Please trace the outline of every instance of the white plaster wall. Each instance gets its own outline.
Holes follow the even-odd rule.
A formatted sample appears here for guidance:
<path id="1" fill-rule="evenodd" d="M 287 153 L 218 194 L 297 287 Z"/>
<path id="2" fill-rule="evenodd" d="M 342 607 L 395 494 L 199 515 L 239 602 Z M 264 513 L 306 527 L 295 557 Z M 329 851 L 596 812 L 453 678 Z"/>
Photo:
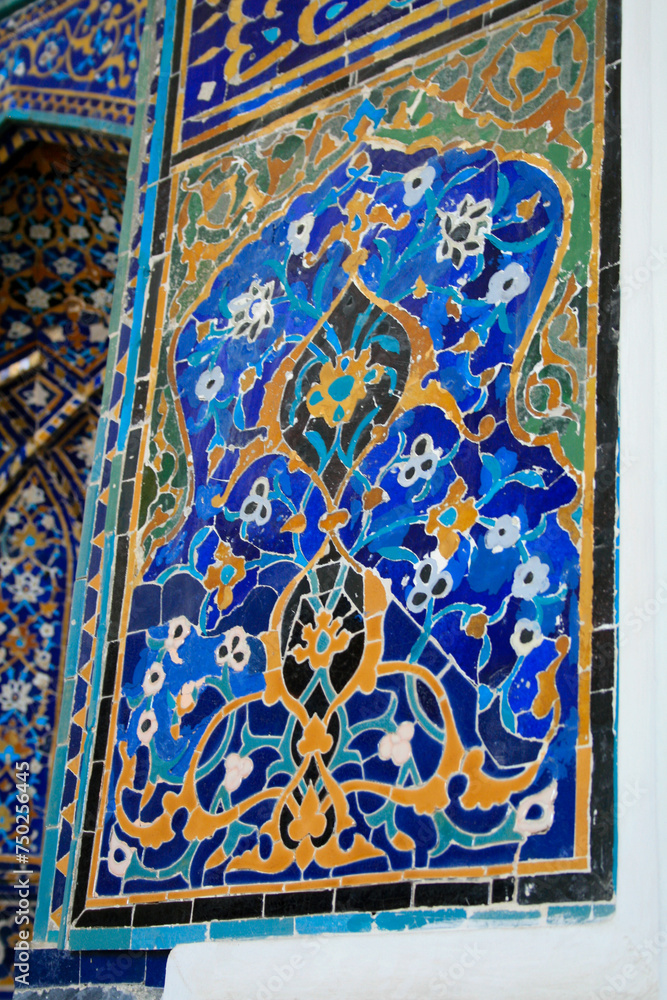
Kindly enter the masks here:
<path id="1" fill-rule="evenodd" d="M 618 785 L 622 805 L 619 811 L 618 896 L 616 916 L 596 924 L 541 927 L 500 927 L 475 923 L 460 929 L 442 927 L 396 934 L 383 933 L 182 945 L 171 952 L 164 1000 L 323 1000 L 334 997 L 355 1000 L 487 1000 L 584 1000 L 667 999 L 667 781 L 667 676 L 665 672 L 667 633 L 667 200 L 665 193 L 667 153 L 667 0 L 625 0 L 623 38 L 623 211 L 621 363 L 621 470 L 620 617 L 623 644 L 620 675 Z M 647 621 L 636 625 L 636 608 Z"/>

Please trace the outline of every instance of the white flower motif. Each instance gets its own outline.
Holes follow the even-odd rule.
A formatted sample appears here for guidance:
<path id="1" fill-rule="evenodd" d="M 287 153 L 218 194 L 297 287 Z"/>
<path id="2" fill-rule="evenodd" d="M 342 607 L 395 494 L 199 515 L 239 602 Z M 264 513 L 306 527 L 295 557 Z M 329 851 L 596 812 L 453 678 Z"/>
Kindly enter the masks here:
<path id="1" fill-rule="evenodd" d="M 44 491 L 34 483 L 31 483 L 23 489 L 20 496 L 23 504 L 29 506 L 36 506 L 42 504 L 45 499 Z"/>
<path id="2" fill-rule="evenodd" d="M 34 684 L 42 691 L 48 690 L 50 683 L 50 678 L 47 673 L 37 672 L 34 679 Z"/>
<path id="3" fill-rule="evenodd" d="M 241 672 L 250 660 L 251 652 L 247 639 L 247 634 L 242 626 L 234 626 L 225 633 L 224 640 L 216 650 L 216 661 L 222 667 L 227 666 L 237 672 Z"/>
<path id="4" fill-rule="evenodd" d="M 90 326 L 89 331 L 90 340 L 94 343 L 104 343 L 108 340 L 109 330 L 105 324 L 99 323 L 95 323 Z"/>
<path id="5" fill-rule="evenodd" d="M 32 703 L 32 699 L 30 695 L 31 684 L 25 681 L 14 678 L 4 683 L 0 689 L 0 703 L 3 711 L 13 711 L 25 715 L 27 714 Z"/>
<path id="6" fill-rule="evenodd" d="M 168 636 L 164 643 L 164 648 L 169 654 L 173 662 L 182 664 L 182 660 L 178 654 L 178 650 L 190 633 L 191 629 L 191 624 L 185 616 L 180 616 L 169 622 Z"/>
<path id="7" fill-rule="evenodd" d="M 42 515 L 41 522 L 43 528 L 48 531 L 52 532 L 56 532 L 58 526 L 53 515 L 50 513 L 46 513 Z M 49 628 L 53 628 L 53 626 L 48 626 Z M 46 624 L 43 628 L 47 628 Z M 46 635 L 46 632 L 41 634 Z M 52 636 L 53 632 L 50 633 Z"/>
<path id="8" fill-rule="evenodd" d="M 106 309 L 111 305 L 112 299 L 112 294 L 107 290 L 102 288 L 98 288 L 91 294 L 90 299 L 97 309 Z"/>
<path id="9" fill-rule="evenodd" d="M 555 811 L 554 804 L 557 794 L 557 782 L 554 781 L 539 792 L 522 799 L 517 808 L 515 819 L 514 829 L 521 834 L 530 835 L 544 834 L 552 827 Z M 534 818 L 528 818 L 528 814 L 535 806 L 540 810 L 540 814 Z"/>
<path id="10" fill-rule="evenodd" d="M 400 724 L 395 732 L 391 734 L 385 734 L 381 739 L 378 746 L 378 756 L 383 760 L 391 760 L 397 767 L 405 764 L 409 759 L 412 753 L 411 743 L 415 730 L 414 724 L 407 720 Z"/>
<path id="11" fill-rule="evenodd" d="M 512 593 L 515 597 L 529 600 L 538 594 L 549 589 L 549 567 L 540 561 L 539 557 L 535 556 L 520 564 L 515 569 L 512 587 Z"/>
<path id="12" fill-rule="evenodd" d="M 315 220 L 314 213 L 309 213 L 304 216 L 290 223 L 288 230 L 287 239 L 293 254 L 300 255 L 306 252 Z"/>
<path id="13" fill-rule="evenodd" d="M 69 227 L 69 235 L 72 240 L 81 240 L 88 239 L 89 235 L 90 235 L 88 230 L 84 225 L 76 224 Z"/>
<path id="14" fill-rule="evenodd" d="M 269 480 L 265 477 L 260 477 L 254 483 L 247 498 L 243 502 L 239 516 L 244 521 L 248 523 L 254 522 L 261 526 L 270 520 L 272 512 L 272 506 L 268 498 L 270 487 Z"/>
<path id="15" fill-rule="evenodd" d="M 20 520 L 20 515 L 16 510 L 10 509 L 5 512 L 5 521 L 9 526 L 14 527 L 19 524 Z"/>
<path id="16" fill-rule="evenodd" d="M 101 261 L 102 265 L 109 271 L 115 271 L 118 263 L 118 254 L 112 251 L 108 251 L 102 256 Z"/>
<path id="17" fill-rule="evenodd" d="M 274 318 L 273 307 L 271 301 L 274 289 L 274 281 L 263 284 L 253 281 L 248 291 L 230 301 L 228 306 L 232 319 L 233 327 L 232 334 L 236 337 L 247 336 L 248 341 L 254 341 L 260 333 L 272 326 Z"/>
<path id="18" fill-rule="evenodd" d="M 254 767 L 251 757 L 243 757 L 235 753 L 231 753 L 225 759 L 225 776 L 223 780 L 223 785 L 230 793 L 238 789 L 243 779 L 250 775 Z"/>
<path id="19" fill-rule="evenodd" d="M 25 265 L 24 259 L 20 254 L 13 252 L 3 254 L 1 259 L 3 269 L 11 271 L 17 271 L 22 269 Z"/>
<path id="20" fill-rule="evenodd" d="M 99 224 L 101 229 L 108 234 L 115 234 L 118 228 L 118 224 L 115 218 L 109 214 L 105 214 L 100 220 Z"/>
<path id="21" fill-rule="evenodd" d="M 129 866 L 136 849 L 127 844 L 118 838 L 114 828 L 111 833 L 109 843 L 107 862 L 110 873 L 116 877 L 123 878 Z"/>
<path id="22" fill-rule="evenodd" d="M 4 663 L 6 661 L 7 655 L 7 651 L 4 647 L 0 647 L 0 664 Z"/>
<path id="23" fill-rule="evenodd" d="M 46 650 L 37 650 L 34 655 L 35 664 L 42 670 L 47 670 L 51 664 L 51 654 Z"/>
<path id="24" fill-rule="evenodd" d="M 433 439 L 428 433 L 420 434 L 413 442 L 410 451 L 410 455 L 407 461 L 399 465 L 398 480 L 399 484 L 404 487 L 412 485 L 419 479 L 430 480 L 437 469 L 438 462 L 442 455 L 442 449 L 434 447 Z"/>
<path id="25" fill-rule="evenodd" d="M 141 743 L 147 745 L 151 742 L 152 738 L 158 727 L 157 719 L 153 710 L 147 710 L 141 713 L 137 726 L 137 734 Z"/>
<path id="26" fill-rule="evenodd" d="M 0 233 L 7 233 L 12 231 L 13 225 L 11 219 L 6 216 L 0 216 Z"/>
<path id="27" fill-rule="evenodd" d="M 2 635 L 7 631 L 7 627 L 4 622 L 0 621 L 0 635 Z"/>
<path id="28" fill-rule="evenodd" d="M 65 337 L 63 328 L 60 324 L 55 326 L 50 327 L 45 331 L 52 343 L 61 343 L 65 341 Z"/>
<path id="29" fill-rule="evenodd" d="M 510 643 L 517 656 L 524 656 L 542 643 L 544 637 L 538 622 L 523 618 L 517 621 L 512 635 L 510 638 Z"/>
<path id="30" fill-rule="evenodd" d="M 489 215 L 492 205 L 490 200 L 486 199 L 477 203 L 472 196 L 466 194 L 456 211 L 450 212 L 438 210 L 442 240 L 436 251 L 436 260 L 440 263 L 450 258 L 457 271 L 461 268 L 468 256 L 476 256 L 483 250 L 485 235 L 491 229 L 492 221 Z"/>
<path id="31" fill-rule="evenodd" d="M 35 287 L 30 289 L 26 296 L 26 302 L 29 308 L 36 310 L 43 310 L 48 308 L 50 303 L 50 296 L 43 288 Z"/>
<path id="32" fill-rule="evenodd" d="M 52 232 L 51 227 L 43 224 L 32 224 L 29 230 L 30 238 L 36 240 L 47 240 L 51 238 Z"/>
<path id="33" fill-rule="evenodd" d="M 504 549 L 514 546 L 519 539 L 521 534 L 520 522 L 517 517 L 509 515 L 503 515 L 497 519 L 493 527 L 488 530 L 485 537 L 485 545 L 495 553 L 501 552 Z"/>
<path id="34" fill-rule="evenodd" d="M 200 400 L 207 402 L 215 398 L 224 384 L 225 378 L 220 367 L 216 365 L 201 374 L 195 386 L 195 393 Z"/>
<path id="35" fill-rule="evenodd" d="M 93 437 L 89 436 L 85 436 L 79 441 L 73 449 L 79 460 L 83 462 L 87 468 L 91 468 L 94 458 L 95 442 Z"/>
<path id="36" fill-rule="evenodd" d="M 44 592 L 44 588 L 40 584 L 39 578 L 28 572 L 25 572 L 18 575 L 13 584 L 9 585 L 9 589 L 14 595 L 17 601 L 25 601 L 29 603 L 35 603 Z"/>
<path id="37" fill-rule="evenodd" d="M 404 193 L 403 201 L 406 206 L 413 206 L 419 202 L 425 191 L 431 188 L 436 174 L 434 167 L 428 163 L 407 172 L 403 177 Z"/>
<path id="38" fill-rule="evenodd" d="M 203 683 L 203 679 L 196 683 L 194 680 L 184 683 L 177 698 L 179 708 L 181 712 L 189 711 L 195 703 L 193 696 L 194 691 L 199 689 Z"/>
<path id="39" fill-rule="evenodd" d="M 42 638 L 48 639 L 53 637 L 55 633 L 55 627 L 52 623 L 44 622 L 39 628 L 39 632 Z"/>
<path id="40" fill-rule="evenodd" d="M 32 328 L 26 324 L 20 321 L 13 321 L 10 325 L 8 332 L 8 337 L 13 340 L 22 338 L 28 335 L 32 332 Z"/>
<path id="41" fill-rule="evenodd" d="M 47 389 L 39 382 L 35 381 L 28 391 L 21 393 L 22 397 L 28 405 L 38 409 L 42 409 L 46 406 L 52 396 Z"/>
<path id="42" fill-rule="evenodd" d="M 156 662 L 147 669 L 142 683 L 143 691 L 146 696 L 151 696 L 157 694 L 161 688 L 165 679 L 165 672 L 161 662 Z"/>
<path id="43" fill-rule="evenodd" d="M 44 67 L 51 63 L 59 54 L 59 48 L 56 42 L 52 39 L 47 42 L 43 51 L 38 58 L 38 64 L 40 67 Z"/>
<path id="44" fill-rule="evenodd" d="M 77 270 L 77 262 L 65 256 L 61 256 L 55 260 L 54 265 L 53 265 L 56 272 L 60 275 L 73 275 Z"/>
<path id="45" fill-rule="evenodd" d="M 530 284 L 530 277 L 520 264 L 513 262 L 506 267 L 491 276 L 486 297 L 486 301 L 493 304 L 507 303 L 527 290 Z"/>
<path id="46" fill-rule="evenodd" d="M 408 608 L 415 612 L 423 611 L 431 598 L 438 599 L 446 596 L 452 590 L 453 582 L 451 574 L 440 566 L 435 558 L 427 557 L 415 567 L 414 587 L 408 596 L 407 603 Z"/>

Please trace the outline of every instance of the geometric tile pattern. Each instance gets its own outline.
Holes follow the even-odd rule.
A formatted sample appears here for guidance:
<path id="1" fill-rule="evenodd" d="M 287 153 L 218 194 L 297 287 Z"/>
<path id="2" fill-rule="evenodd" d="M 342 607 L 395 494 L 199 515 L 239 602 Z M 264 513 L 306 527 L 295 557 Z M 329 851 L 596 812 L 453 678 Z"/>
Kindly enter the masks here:
<path id="1" fill-rule="evenodd" d="M 67 636 L 87 483 L 92 460 L 107 350 L 109 318 L 124 197 L 126 161 L 124 140 L 86 139 L 61 131 L 28 127 L 11 134 L 3 148 L 16 150 L 0 181 L 0 328 L 4 331 L 0 348 L 0 482 L 3 491 L 0 524 L 0 743 L 3 770 L 0 779 L 0 869 L 4 883 L 15 866 L 14 765 L 20 759 L 30 763 L 31 827 L 30 866 L 37 872 L 43 852 L 48 790 L 55 756 L 57 722 L 62 689 Z M 16 898 L 2 890 L 7 935 L 1 975 L 9 975 Z"/>
<path id="2" fill-rule="evenodd" d="M 2 767 L 0 774 L 0 867 L 3 928 L 8 930 L 0 976 L 9 974 L 15 931 L 16 895 L 9 887 L 16 879 L 15 764 L 20 761 L 29 764 L 30 824 L 29 870 L 37 874 L 41 861 L 48 792 L 54 753 L 54 730 L 58 715 L 71 596 L 79 544 L 85 490 L 98 414 L 90 404 L 82 408 L 59 441 L 44 455 L 38 455 L 11 490 L 5 494 L 0 515 L 0 748 Z"/>
<path id="3" fill-rule="evenodd" d="M 0 182 L 0 259 L 3 268 L 0 286 L 0 322 L 5 333 L 0 351 L 0 376 L 6 384 L 0 400 L 0 482 L 4 483 L 19 470 L 22 461 L 44 442 L 101 386 L 106 356 L 111 295 L 117 260 L 117 246 L 124 195 L 125 159 L 79 149 L 75 147 L 40 143 L 19 154 Z"/>

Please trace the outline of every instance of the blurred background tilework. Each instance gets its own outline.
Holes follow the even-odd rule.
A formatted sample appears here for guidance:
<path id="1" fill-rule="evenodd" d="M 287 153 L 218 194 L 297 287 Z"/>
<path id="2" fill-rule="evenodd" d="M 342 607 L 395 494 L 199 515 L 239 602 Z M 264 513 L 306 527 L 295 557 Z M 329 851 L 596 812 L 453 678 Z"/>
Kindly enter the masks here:
<path id="1" fill-rule="evenodd" d="M 30 866 L 37 876 L 42 857 L 48 792 L 54 756 L 70 612 L 88 478 L 93 459 L 109 333 L 108 329 L 125 187 L 126 160 L 122 140 L 85 138 L 42 129 L 26 128 L 13 136 L 14 155 L 6 162 L 0 181 L 0 323 L 3 333 L 0 349 L 0 752 L 0 870 L 7 898 L 15 869 L 15 761 L 29 762 L 31 823 Z M 11 976 L 16 898 L 8 898 L 1 915 L 4 951 L 0 973 L 6 986 Z M 65 788 L 76 779 L 71 772 Z"/>

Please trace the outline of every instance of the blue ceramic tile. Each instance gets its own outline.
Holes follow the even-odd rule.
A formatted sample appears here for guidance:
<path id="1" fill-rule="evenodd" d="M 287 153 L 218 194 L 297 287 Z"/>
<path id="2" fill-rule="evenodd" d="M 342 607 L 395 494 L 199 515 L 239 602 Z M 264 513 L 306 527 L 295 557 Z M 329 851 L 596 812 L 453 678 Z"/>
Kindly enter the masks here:
<path id="1" fill-rule="evenodd" d="M 79 983 L 80 960 L 78 953 L 41 948 L 32 950 L 30 965 L 30 984 L 35 987 L 50 986 L 65 986 Z"/>

